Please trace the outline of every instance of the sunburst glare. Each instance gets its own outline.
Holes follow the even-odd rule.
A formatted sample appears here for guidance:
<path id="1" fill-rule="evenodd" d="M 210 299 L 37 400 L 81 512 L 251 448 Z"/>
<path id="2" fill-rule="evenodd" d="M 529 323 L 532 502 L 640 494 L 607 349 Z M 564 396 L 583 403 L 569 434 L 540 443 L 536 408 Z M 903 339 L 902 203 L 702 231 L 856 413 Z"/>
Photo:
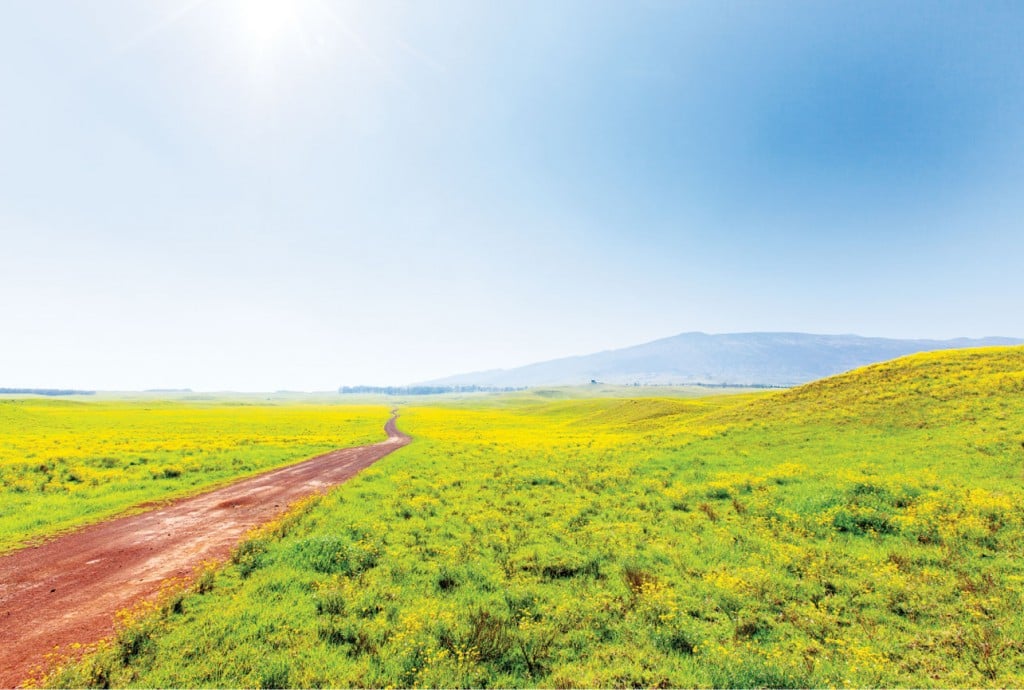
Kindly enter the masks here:
<path id="1" fill-rule="evenodd" d="M 294 75 L 294 71 L 325 57 L 334 43 L 324 31 L 335 26 L 338 20 L 337 13 L 317 0 L 227 0 L 223 17 L 226 32 L 230 35 L 230 51 L 246 71 L 250 82 L 267 86 L 273 85 Z"/>

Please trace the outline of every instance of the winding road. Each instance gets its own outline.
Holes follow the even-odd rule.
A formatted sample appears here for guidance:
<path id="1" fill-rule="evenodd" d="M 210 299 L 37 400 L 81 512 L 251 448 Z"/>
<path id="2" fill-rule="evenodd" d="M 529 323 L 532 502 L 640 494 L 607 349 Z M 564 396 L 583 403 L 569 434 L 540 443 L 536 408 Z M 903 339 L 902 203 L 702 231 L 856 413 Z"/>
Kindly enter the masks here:
<path id="1" fill-rule="evenodd" d="M 276 519 L 295 501 L 324 491 L 345 481 L 384 456 L 408 444 L 411 438 L 396 429 L 396 411 L 385 426 L 387 440 L 373 445 L 336 450 L 287 467 L 269 471 L 199 495 L 178 500 L 148 512 L 112 519 L 0 557 L 0 688 L 15 688 L 43 667 L 49 654 L 71 652 L 73 643 L 88 645 L 110 636 L 115 630 L 115 613 L 159 594 L 162 583 L 175 578 L 189 579 L 203 562 L 224 560 L 249 529 Z"/>

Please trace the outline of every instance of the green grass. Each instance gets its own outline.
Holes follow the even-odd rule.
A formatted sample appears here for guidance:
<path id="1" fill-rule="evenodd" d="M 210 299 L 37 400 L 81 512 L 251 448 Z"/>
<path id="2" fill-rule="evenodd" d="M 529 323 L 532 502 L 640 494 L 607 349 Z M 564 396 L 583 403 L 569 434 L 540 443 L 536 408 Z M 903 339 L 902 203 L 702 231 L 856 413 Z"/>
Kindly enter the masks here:
<path id="1" fill-rule="evenodd" d="M 927 687 L 1024 685 L 1024 367 L 1024 348 L 997 348 L 911 356 L 789 391 L 706 399 L 582 400 L 463 403 L 407 409 L 401 422 L 417 440 L 342 487 L 242 546 L 229 565 L 209 577 L 203 592 L 183 593 L 134 620 L 98 652 L 49 679 L 53 685 L 222 686 L 508 686 Z"/>
<path id="2" fill-rule="evenodd" d="M 387 407 L 266 403 L 233 401 L 171 402 L 152 400 L 69 400 L 0 398 L 0 553 L 29 541 L 111 516 L 144 502 L 164 500 L 201 491 L 226 481 L 299 460 L 336 448 L 384 440 L 383 425 L 389 416 Z"/>

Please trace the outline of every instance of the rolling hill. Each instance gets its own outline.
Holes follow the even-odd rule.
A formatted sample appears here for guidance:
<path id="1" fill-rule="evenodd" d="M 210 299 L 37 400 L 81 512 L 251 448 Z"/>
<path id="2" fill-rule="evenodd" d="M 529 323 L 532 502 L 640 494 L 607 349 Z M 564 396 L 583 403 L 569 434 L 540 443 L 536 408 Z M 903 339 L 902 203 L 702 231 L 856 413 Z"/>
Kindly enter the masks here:
<path id="1" fill-rule="evenodd" d="M 918 352 L 991 346 L 1024 344 L 1022 339 L 998 337 L 976 339 L 962 338 L 950 340 L 907 340 L 863 337 L 854 335 L 821 335 L 798 333 L 758 333 L 712 334 L 693 332 L 678 335 L 631 347 L 547 361 L 520 367 L 461 374 L 425 382 L 421 385 L 514 387 L 587 384 L 593 380 L 616 384 L 694 384 L 788 386 L 797 385 L 867 365 Z"/>
<path id="2" fill-rule="evenodd" d="M 402 423 L 416 441 L 241 545 L 229 563 L 206 573 L 192 592 L 179 592 L 127 625 L 92 655 L 47 680 L 48 687 L 820 687 L 1024 687 L 1024 597 L 1022 461 L 1024 457 L 1024 347 L 919 353 L 786 390 L 681 400 L 652 397 L 539 401 L 518 396 L 433 401 L 403 408 Z"/>

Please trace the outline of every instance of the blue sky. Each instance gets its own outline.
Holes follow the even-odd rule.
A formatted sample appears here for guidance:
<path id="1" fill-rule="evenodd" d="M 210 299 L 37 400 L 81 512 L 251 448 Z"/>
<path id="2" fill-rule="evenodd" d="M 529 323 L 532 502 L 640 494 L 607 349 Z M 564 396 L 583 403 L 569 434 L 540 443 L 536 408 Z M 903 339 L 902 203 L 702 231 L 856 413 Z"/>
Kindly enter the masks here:
<path id="1" fill-rule="evenodd" d="M 0 319 L 0 386 L 310 390 L 362 383 L 399 384 L 467 370 L 510 366 L 637 343 L 685 331 L 789 330 L 899 337 L 1024 336 L 1024 6 L 1016 2 L 402 2 L 230 0 L 71 1 L 8 0 L 0 5 Z"/>

